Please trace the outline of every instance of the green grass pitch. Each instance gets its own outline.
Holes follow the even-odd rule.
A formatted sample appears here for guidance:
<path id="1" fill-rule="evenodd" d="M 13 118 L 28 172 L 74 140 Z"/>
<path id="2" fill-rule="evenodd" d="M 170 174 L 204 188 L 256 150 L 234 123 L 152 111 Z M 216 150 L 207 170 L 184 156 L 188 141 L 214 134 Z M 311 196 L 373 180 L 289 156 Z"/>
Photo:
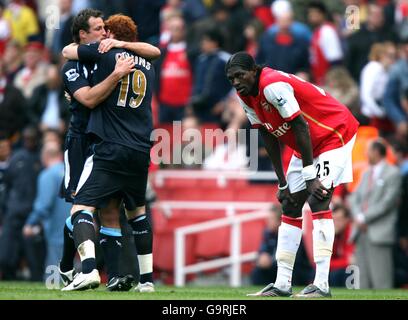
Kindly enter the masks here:
<path id="1" fill-rule="evenodd" d="M 249 287 L 231 288 L 226 286 L 222 287 L 204 287 L 188 286 L 181 288 L 169 286 L 161 285 L 156 286 L 157 293 L 138 293 L 133 291 L 125 292 L 109 292 L 105 289 L 105 285 L 101 285 L 98 289 L 79 292 L 62 292 L 59 290 L 48 290 L 43 283 L 15 282 L 0 281 L 0 300 L 269 300 L 277 298 L 262 298 L 246 297 L 247 293 L 258 291 L 261 287 Z M 408 300 L 408 290 L 399 289 L 389 290 L 353 290 L 332 288 L 333 299 L 346 300 Z M 294 293 L 298 292 L 303 288 L 294 288 Z M 281 299 L 294 299 L 292 298 L 278 298 Z"/>

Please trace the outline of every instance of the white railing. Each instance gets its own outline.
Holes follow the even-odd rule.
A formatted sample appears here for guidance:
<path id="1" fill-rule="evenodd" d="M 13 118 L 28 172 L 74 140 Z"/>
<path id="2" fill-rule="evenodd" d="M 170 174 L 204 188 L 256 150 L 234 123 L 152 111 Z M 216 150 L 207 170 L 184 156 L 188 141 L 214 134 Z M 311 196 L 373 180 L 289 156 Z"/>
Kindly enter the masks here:
<path id="1" fill-rule="evenodd" d="M 278 181 L 277 178 L 276 173 L 272 171 L 257 172 L 251 171 L 222 171 L 200 170 L 159 170 L 154 173 L 154 184 L 160 187 L 163 187 L 165 179 L 169 178 L 192 179 L 216 179 L 219 187 L 227 187 L 227 180 L 249 180 L 247 179 L 262 181 L 267 180 Z"/>
<path id="2" fill-rule="evenodd" d="M 153 204 L 153 208 L 160 208 L 166 217 L 170 217 L 171 215 L 172 209 L 183 209 L 206 210 L 225 210 L 227 216 L 235 216 L 237 209 L 242 210 L 260 210 L 269 208 L 271 206 L 271 202 L 265 202 L 245 201 L 241 202 L 225 201 L 210 201 L 206 202 L 196 201 L 165 201 L 160 201 Z"/>
<path id="3" fill-rule="evenodd" d="M 268 215 L 267 211 L 258 211 L 251 213 L 236 215 L 210 221 L 177 228 L 175 232 L 175 285 L 179 287 L 185 285 L 185 280 L 186 274 L 231 265 L 230 280 L 231 287 L 239 287 L 241 284 L 241 263 L 254 260 L 257 255 L 257 251 L 241 254 L 241 225 L 245 222 L 261 219 L 265 219 Z M 188 265 L 185 264 L 185 244 L 187 235 L 221 227 L 231 225 L 230 252 L 230 257 L 220 258 L 209 261 Z"/>

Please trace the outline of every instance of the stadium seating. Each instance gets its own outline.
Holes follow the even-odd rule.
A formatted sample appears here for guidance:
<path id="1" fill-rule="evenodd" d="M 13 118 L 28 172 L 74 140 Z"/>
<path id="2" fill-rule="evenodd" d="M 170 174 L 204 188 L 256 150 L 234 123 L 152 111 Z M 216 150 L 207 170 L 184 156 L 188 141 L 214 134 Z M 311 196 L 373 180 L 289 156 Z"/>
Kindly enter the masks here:
<path id="1" fill-rule="evenodd" d="M 223 201 L 240 202 L 244 201 L 263 202 L 273 202 L 277 189 L 276 185 L 266 184 L 251 184 L 244 180 L 228 180 L 225 187 L 219 186 L 217 179 L 179 178 L 165 178 L 162 184 L 153 184 L 159 201 L 191 201 L 204 202 Z M 166 273 L 171 275 L 174 271 L 174 230 L 179 227 L 226 217 L 227 213 L 225 209 L 211 209 L 205 210 L 201 208 L 195 209 L 173 208 L 168 212 L 159 206 L 155 206 L 152 211 L 153 222 L 155 234 L 154 241 L 154 250 L 155 254 L 154 263 L 155 270 L 160 274 Z M 221 227 L 187 236 L 186 245 L 186 265 L 219 257 L 227 257 L 230 253 L 230 227 Z M 242 233 L 241 252 L 244 253 L 258 250 L 262 236 L 262 231 L 265 226 L 265 221 L 259 220 L 242 224 Z M 235 214 L 248 213 L 249 209 L 237 209 Z M 243 272 L 249 272 L 251 268 L 251 263 L 246 263 Z M 171 282 L 173 277 L 169 276 L 166 281 Z"/>

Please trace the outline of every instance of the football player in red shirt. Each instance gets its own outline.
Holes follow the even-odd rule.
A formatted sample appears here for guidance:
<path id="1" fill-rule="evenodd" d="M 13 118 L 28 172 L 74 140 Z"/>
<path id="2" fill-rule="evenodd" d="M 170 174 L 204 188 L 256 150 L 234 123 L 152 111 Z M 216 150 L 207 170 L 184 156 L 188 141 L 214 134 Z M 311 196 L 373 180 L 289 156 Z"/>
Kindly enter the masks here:
<path id="1" fill-rule="evenodd" d="M 277 196 L 282 205 L 283 215 L 278 237 L 278 245 L 276 254 L 278 269 L 276 281 L 253 295 L 258 296 L 292 296 L 291 279 L 296 254 L 302 235 L 302 208 L 307 200 L 312 212 L 313 222 L 313 248 L 316 273 L 314 282 L 300 292 L 296 297 L 331 297 L 328 280 L 334 236 L 334 226 L 329 206 L 334 188 L 340 184 L 352 181 L 352 151 L 358 126 L 357 122 L 348 109 L 320 88 L 293 75 L 257 65 L 251 56 L 244 52 L 239 52 L 231 56 L 226 66 L 226 75 L 237 91 L 239 99 L 253 127 L 259 128 L 279 181 L 279 190 Z M 286 144 L 295 151 L 285 176 L 282 165 L 280 143 Z"/>

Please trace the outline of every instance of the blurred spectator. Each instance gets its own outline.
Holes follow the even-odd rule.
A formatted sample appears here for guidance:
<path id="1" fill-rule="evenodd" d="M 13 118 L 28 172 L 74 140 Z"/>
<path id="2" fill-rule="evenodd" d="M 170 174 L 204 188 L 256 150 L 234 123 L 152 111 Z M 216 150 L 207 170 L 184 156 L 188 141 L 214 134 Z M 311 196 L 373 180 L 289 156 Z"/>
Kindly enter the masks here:
<path id="1" fill-rule="evenodd" d="M 245 51 L 255 58 L 256 57 L 258 53 L 259 43 L 260 36 L 261 36 L 264 30 L 262 23 L 258 20 L 257 19 L 253 19 L 249 21 L 245 27 L 244 31 L 244 35 L 246 39 L 246 46 Z"/>
<path id="2" fill-rule="evenodd" d="M 4 17 L 9 23 L 11 27 L 11 39 L 17 41 L 21 46 L 25 46 L 28 41 L 28 38 L 33 35 L 38 35 L 40 31 L 36 14 L 31 8 L 24 4 L 24 0 L 11 0 L 4 13 Z"/>
<path id="3" fill-rule="evenodd" d="M 386 144 L 380 140 L 376 140 L 369 145 L 367 156 L 370 167 L 363 175 L 359 185 L 349 199 L 354 222 L 354 229 L 350 239 L 356 243 L 356 264 L 358 265 L 360 273 L 360 285 L 361 289 L 373 288 L 378 289 L 393 288 L 393 246 L 395 242 L 396 224 L 398 209 L 397 205 L 400 194 L 401 179 L 399 171 L 395 166 L 391 165 L 386 162 Z"/>
<path id="4" fill-rule="evenodd" d="M 348 70 L 341 66 L 336 66 L 327 72 L 325 79 L 325 83 L 324 90 L 326 91 L 336 99 L 343 104 L 349 108 L 352 113 L 357 119 L 361 119 L 360 112 L 359 93 L 358 86 L 352 78 Z"/>
<path id="5" fill-rule="evenodd" d="M 323 2 L 317 1 L 313 1 L 308 4 L 308 22 L 314 29 L 310 49 L 310 61 L 312 80 L 316 84 L 321 85 L 324 83 L 324 79 L 329 69 L 335 65 L 341 64 L 343 56 L 340 39 L 334 25 L 329 20 L 329 12 Z"/>
<path id="6" fill-rule="evenodd" d="M 263 237 L 255 264 L 256 265 L 251 274 L 251 283 L 254 285 L 265 285 L 274 281 L 276 277 L 277 269 L 276 253 L 278 237 L 278 232 L 281 221 L 281 211 L 280 207 L 274 205 L 270 208 L 267 220 L 267 225 L 263 232 Z M 292 280 L 293 285 L 305 285 L 311 280 L 312 268 L 309 261 L 302 241 L 298 252 L 297 252 L 294 269 Z"/>
<path id="7" fill-rule="evenodd" d="M 221 49 L 224 49 L 230 46 L 226 42 L 228 41 L 229 37 L 227 29 L 225 22 L 229 14 L 227 9 L 220 2 L 216 1 L 209 11 L 210 15 L 198 20 L 191 25 L 187 25 L 187 40 L 189 55 L 194 58 L 198 57 L 201 53 L 201 43 L 205 32 L 210 29 L 216 28 L 221 35 L 223 40 Z"/>
<path id="8" fill-rule="evenodd" d="M 3 0 L 0 0 L 0 57 L 4 54 L 7 42 L 9 41 L 11 34 L 10 26 L 9 23 L 4 17 L 5 4 Z"/>
<path id="9" fill-rule="evenodd" d="M 301 32 L 294 31 L 293 13 L 290 7 L 275 17 L 277 29 L 273 26 L 264 32 L 259 41 L 258 53 L 256 57 L 257 64 L 265 64 L 275 69 L 294 74 L 300 72 L 309 71 L 309 39 Z"/>
<path id="10" fill-rule="evenodd" d="M 11 153 L 11 142 L 8 136 L 4 133 L 0 132 L 0 231 L 1 229 L 2 223 L 5 212 L 6 190 L 5 175 L 7 170 L 10 163 L 9 160 Z"/>
<path id="11" fill-rule="evenodd" d="M 243 3 L 245 8 L 254 16 L 255 20 L 259 21 L 262 25 L 262 29 L 266 29 L 270 27 L 275 21 L 275 19 L 271 12 L 270 5 L 265 2 L 269 2 L 270 1 L 258 0 L 244 0 Z"/>
<path id="12" fill-rule="evenodd" d="M 249 20 L 252 18 L 250 13 L 244 8 L 240 0 L 220 0 L 222 4 L 227 12 L 224 22 L 226 27 L 227 32 L 225 42 L 226 44 L 224 48 L 228 53 L 233 53 L 244 50 L 246 42 L 244 36 L 244 29 Z"/>
<path id="13" fill-rule="evenodd" d="M 7 80 L 5 72 L 5 63 L 3 59 L 0 59 L 0 127 L 4 134 L 9 138 L 16 137 L 18 134 L 28 122 L 28 119 L 25 108 L 25 104 L 26 102 L 20 91 L 14 87 L 12 83 Z"/>
<path id="14" fill-rule="evenodd" d="M 23 230 L 23 235 L 28 238 L 37 235 L 39 228 L 43 228 L 46 242 L 46 257 L 45 268 L 50 265 L 57 266 L 62 256 L 63 242 L 63 229 L 67 218 L 70 214 L 71 205 L 59 197 L 59 189 L 64 173 L 63 155 L 62 153 L 61 144 L 53 142 L 44 143 L 41 153 L 41 160 L 44 168 L 38 176 L 37 185 L 37 194 L 34 203 L 33 211 L 29 215 L 25 223 Z"/>
<path id="15" fill-rule="evenodd" d="M 150 43 L 157 46 L 159 44 L 160 28 L 160 12 L 161 8 L 165 5 L 166 0 L 140 0 L 136 1 L 128 1 L 127 3 L 128 7 L 127 8 L 129 15 L 133 18 L 136 23 L 138 27 L 138 40 Z"/>
<path id="16" fill-rule="evenodd" d="M 6 189 L 7 195 L 5 213 L 3 224 L 2 233 L 0 237 L 0 269 L 2 272 L 3 279 L 16 279 L 16 274 L 22 254 L 27 259 L 27 263 L 30 270 L 30 279 L 34 281 L 41 281 L 43 276 L 43 264 L 42 257 L 44 254 L 44 249 L 41 234 L 29 241 L 24 241 L 22 234 L 23 227 L 28 215 L 31 211 L 36 192 L 36 181 L 41 168 L 41 164 L 38 151 L 39 133 L 35 127 L 27 127 L 23 133 L 23 148 L 14 152 L 10 159 L 10 164 L 5 174 Z"/>
<path id="17" fill-rule="evenodd" d="M 339 287 L 344 287 L 345 285 L 347 276 L 346 269 L 351 263 L 351 259 L 354 252 L 354 244 L 351 243 L 349 238 L 351 233 L 351 225 L 350 214 L 347 208 L 343 205 L 335 205 L 332 209 L 332 214 L 335 231 L 335 237 L 333 247 L 333 251 L 331 259 L 330 267 L 329 282 L 330 286 Z"/>
<path id="18" fill-rule="evenodd" d="M 72 39 L 71 27 L 73 19 L 72 8 L 72 0 L 59 0 L 59 8 L 60 12 L 59 23 L 60 23 L 59 28 L 47 29 L 47 31 L 52 30 L 52 40 L 49 46 L 52 53 L 55 57 L 59 57 L 63 48 L 67 45 L 74 41 Z"/>
<path id="19" fill-rule="evenodd" d="M 284 20 L 288 20 L 287 17 L 291 17 L 292 22 L 289 27 L 291 33 L 297 38 L 303 39 L 309 44 L 312 38 L 312 33 L 309 27 L 305 24 L 299 21 L 294 20 L 295 15 L 292 6 L 291 2 L 287 0 L 276 0 L 272 2 L 272 3 L 270 8 L 276 23 L 269 27 L 268 32 L 274 34 L 278 32 L 281 26 L 275 20 L 282 18 Z"/>
<path id="20" fill-rule="evenodd" d="M 389 2 L 384 8 L 384 12 L 387 25 L 393 26 L 395 31 L 396 31 L 401 39 L 407 37 L 408 37 L 408 0 L 394 0 Z"/>
<path id="21" fill-rule="evenodd" d="M 24 65 L 23 56 L 23 52 L 22 48 L 18 42 L 14 41 L 9 41 L 7 44 L 5 53 L 3 57 L 5 71 L 7 78 L 10 83 L 14 83 L 15 76 L 19 71 L 23 69 Z"/>
<path id="22" fill-rule="evenodd" d="M 384 16 L 382 7 L 374 3 L 370 3 L 368 6 L 367 23 L 362 24 L 360 29 L 351 35 L 347 40 L 347 44 L 346 65 L 355 81 L 360 81 L 360 75 L 361 71 L 368 61 L 369 52 L 371 47 L 374 43 L 389 41 L 396 43 L 398 39 L 397 35 L 384 24 Z"/>
<path id="23" fill-rule="evenodd" d="M 234 128 L 230 128 L 224 131 L 224 133 L 227 137 L 224 141 L 224 143 L 221 143 L 216 146 L 214 152 L 207 157 L 204 161 L 203 165 L 203 169 L 208 170 L 243 170 L 247 168 L 248 164 L 248 159 L 246 156 L 246 146 L 240 140 L 238 136 L 238 129 Z"/>
<path id="24" fill-rule="evenodd" d="M 48 128 L 49 129 L 45 129 L 42 133 L 42 144 L 44 145 L 48 143 L 55 143 L 61 145 L 62 145 L 63 141 L 63 139 L 60 131 L 56 129 L 52 129 Z"/>
<path id="25" fill-rule="evenodd" d="M 396 128 L 397 138 L 402 141 L 406 141 L 408 134 L 408 106 L 403 100 L 407 101 L 406 93 L 408 92 L 408 37 L 402 40 L 402 49 L 403 57 L 400 59 L 390 67 L 388 83 L 387 83 L 384 94 L 383 103 L 387 117 L 392 121 Z"/>
<path id="26" fill-rule="evenodd" d="M 159 42 L 160 48 L 166 47 L 170 43 L 171 33 L 169 24 L 175 16 L 180 17 L 184 21 L 183 15 L 181 9 L 181 0 L 167 0 L 166 6 L 162 7 L 160 14 L 160 40 Z M 185 30 L 185 24 L 184 27 Z M 186 32 L 186 30 L 183 31 Z"/>
<path id="27" fill-rule="evenodd" d="M 32 41 L 27 44 L 24 49 L 24 68 L 17 73 L 14 80 L 14 85 L 19 89 L 20 89 L 26 99 L 30 99 L 32 95 L 35 88 L 45 83 L 47 78 L 47 65 L 43 60 L 44 46 L 41 42 L 37 41 Z"/>
<path id="28" fill-rule="evenodd" d="M 395 148 L 395 152 L 402 177 L 401 190 L 401 201 L 398 212 L 397 228 L 398 240 L 396 244 L 394 256 L 395 260 L 395 283 L 397 287 L 403 286 L 408 284 L 408 148 L 406 143 L 404 144 L 400 143 Z"/>
<path id="29" fill-rule="evenodd" d="M 49 65 L 47 69 L 47 76 L 46 83 L 37 86 L 33 91 L 32 98 L 28 101 L 27 106 L 30 113 L 30 122 L 39 127 L 42 131 L 48 129 L 56 129 L 63 133 L 66 128 L 66 124 L 68 123 L 69 115 L 69 103 L 66 99 L 60 75 L 59 68 L 55 65 Z"/>
<path id="30" fill-rule="evenodd" d="M 387 117 L 383 104 L 384 93 L 388 80 L 388 68 L 396 61 L 396 48 L 394 44 L 390 42 L 384 43 L 375 43 L 371 48 L 369 58 L 370 62 L 365 65 L 361 73 L 360 89 L 361 111 L 363 115 L 370 119 L 370 125 L 371 125 L 379 129 L 382 135 L 386 132 L 394 132 L 395 129 L 393 125 Z"/>
<path id="31" fill-rule="evenodd" d="M 209 1 L 197 0 L 184 0 L 182 6 L 183 14 L 187 25 L 194 23 L 199 20 L 203 19 L 207 16 L 208 12 L 207 8 L 204 2 L 208 2 Z"/>
<path id="32" fill-rule="evenodd" d="M 171 36 L 169 44 L 162 51 L 161 57 L 157 62 L 156 66 L 158 83 L 156 87 L 158 99 L 160 106 L 159 115 L 160 123 L 171 123 L 174 121 L 181 121 L 184 116 L 185 107 L 190 99 L 193 82 L 192 65 L 187 54 L 187 45 L 185 39 L 185 24 L 183 18 L 179 16 L 174 16 L 168 21 L 168 25 Z"/>
<path id="33" fill-rule="evenodd" d="M 193 94 L 190 101 L 190 108 L 193 113 L 201 123 L 207 122 L 220 124 L 222 110 L 216 109 L 215 106 L 228 95 L 231 89 L 231 85 L 225 75 L 224 69 L 227 61 L 230 55 L 221 49 L 223 42 L 223 38 L 221 34 L 216 28 L 205 30 L 201 43 L 201 47 L 202 53 L 199 57 L 195 67 Z"/>
<path id="34" fill-rule="evenodd" d="M 125 15 L 129 15 L 127 4 L 127 3 L 131 1 L 125 0 L 117 0 L 113 1 L 109 0 L 91 0 L 89 1 L 89 5 L 85 7 L 97 9 L 103 12 L 106 18 L 114 14 L 120 13 Z"/>

